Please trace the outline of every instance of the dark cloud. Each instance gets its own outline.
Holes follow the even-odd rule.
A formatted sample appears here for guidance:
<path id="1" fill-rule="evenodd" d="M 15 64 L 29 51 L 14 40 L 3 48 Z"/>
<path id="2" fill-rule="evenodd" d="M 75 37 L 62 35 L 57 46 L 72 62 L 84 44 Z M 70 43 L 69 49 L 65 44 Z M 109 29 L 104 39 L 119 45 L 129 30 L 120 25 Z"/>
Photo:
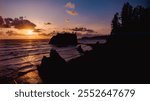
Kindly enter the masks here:
<path id="1" fill-rule="evenodd" d="M 39 35 L 48 37 L 53 36 L 58 32 L 55 31 L 53 31 L 49 33 L 39 33 Z"/>
<path id="2" fill-rule="evenodd" d="M 17 32 L 10 30 L 11 31 L 7 31 L 6 34 L 6 35 L 11 36 L 18 35 L 22 35 L 17 33 Z"/>
<path id="3" fill-rule="evenodd" d="M 51 25 L 53 23 L 48 22 L 43 24 L 47 25 Z"/>
<path id="4" fill-rule="evenodd" d="M 51 33 L 46 34 L 48 33 L 41 33 L 38 35 L 43 36 L 49 37 L 51 34 Z"/>
<path id="5" fill-rule="evenodd" d="M 96 33 L 94 30 L 85 28 L 83 27 L 75 27 L 77 28 L 70 29 L 70 30 L 78 32 L 83 32 L 92 33 Z"/>
<path id="6" fill-rule="evenodd" d="M 0 18 L 0 27 L 3 28 L 9 28 L 13 26 L 14 28 L 19 29 L 35 29 L 36 25 L 30 21 L 23 18 L 24 17 L 14 18 L 16 19 L 8 18 L 3 18 L 1 15 Z"/>
<path id="7" fill-rule="evenodd" d="M 65 19 L 65 22 L 68 22 L 66 23 L 70 22 L 70 19 Z"/>
<path id="8" fill-rule="evenodd" d="M 46 30 L 42 29 L 34 29 L 35 30 L 32 32 L 37 32 L 39 33 Z"/>

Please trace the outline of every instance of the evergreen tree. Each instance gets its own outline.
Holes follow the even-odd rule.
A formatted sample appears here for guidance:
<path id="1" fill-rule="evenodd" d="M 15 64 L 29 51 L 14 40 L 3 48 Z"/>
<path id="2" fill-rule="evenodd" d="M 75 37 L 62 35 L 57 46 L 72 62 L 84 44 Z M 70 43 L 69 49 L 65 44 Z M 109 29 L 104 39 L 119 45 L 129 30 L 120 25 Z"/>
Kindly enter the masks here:
<path id="1" fill-rule="evenodd" d="M 131 24 L 132 18 L 133 8 L 128 2 L 126 3 L 125 3 L 122 9 L 121 15 L 122 25 L 122 26 L 126 28 L 128 26 Z"/>
<path id="2" fill-rule="evenodd" d="M 112 33 L 114 33 L 118 32 L 118 31 L 120 27 L 119 17 L 119 13 L 116 13 L 114 16 L 113 20 L 112 21 L 112 25 L 111 23 L 112 27 Z"/>
<path id="3" fill-rule="evenodd" d="M 122 9 L 121 16 L 122 24 L 123 30 L 128 32 L 129 31 L 131 30 L 132 16 L 133 12 L 133 8 L 128 2 L 126 3 L 125 3 Z"/>
<path id="4" fill-rule="evenodd" d="M 150 32 L 150 8 L 145 8 L 141 6 L 138 6 L 134 8 L 127 2 L 128 3 L 125 3 L 123 7 L 120 15 L 122 16 L 119 16 L 119 13 L 117 13 L 115 14 L 111 24 L 112 26 L 112 33 L 125 32 L 129 33 L 132 32 Z"/>

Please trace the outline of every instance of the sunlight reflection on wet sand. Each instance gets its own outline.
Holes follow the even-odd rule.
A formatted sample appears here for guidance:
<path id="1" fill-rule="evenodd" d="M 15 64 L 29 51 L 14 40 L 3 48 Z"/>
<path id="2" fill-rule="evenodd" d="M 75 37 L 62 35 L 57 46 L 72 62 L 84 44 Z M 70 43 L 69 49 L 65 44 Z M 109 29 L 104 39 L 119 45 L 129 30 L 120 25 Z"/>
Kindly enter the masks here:
<path id="1" fill-rule="evenodd" d="M 38 73 L 38 71 L 36 70 L 34 71 L 29 72 L 24 75 L 17 78 L 16 81 L 16 82 L 20 84 L 20 83 L 25 84 L 37 84 L 42 83 L 42 81 L 39 76 Z"/>

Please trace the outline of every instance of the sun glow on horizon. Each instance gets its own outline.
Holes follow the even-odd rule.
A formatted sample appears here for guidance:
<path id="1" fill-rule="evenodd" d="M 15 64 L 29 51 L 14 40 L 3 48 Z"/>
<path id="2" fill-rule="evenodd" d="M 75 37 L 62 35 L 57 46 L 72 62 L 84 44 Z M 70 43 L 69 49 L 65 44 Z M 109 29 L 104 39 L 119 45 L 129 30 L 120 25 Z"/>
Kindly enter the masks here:
<path id="1" fill-rule="evenodd" d="M 29 30 L 31 29 L 27 30 L 26 29 L 26 34 L 29 35 L 33 35 L 33 33 L 34 35 L 33 30 Z"/>
<path id="2" fill-rule="evenodd" d="M 34 30 L 30 29 L 24 29 L 26 30 L 22 30 L 22 32 L 25 36 L 25 39 L 38 39 L 39 37 L 38 33 L 34 32 Z"/>

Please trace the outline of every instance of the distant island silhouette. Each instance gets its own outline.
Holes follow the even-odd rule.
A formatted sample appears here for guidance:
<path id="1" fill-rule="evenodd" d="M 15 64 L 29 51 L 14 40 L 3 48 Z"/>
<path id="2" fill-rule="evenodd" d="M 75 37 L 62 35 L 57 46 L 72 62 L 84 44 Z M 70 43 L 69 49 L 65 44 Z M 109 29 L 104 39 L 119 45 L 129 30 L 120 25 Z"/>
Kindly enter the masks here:
<path id="1" fill-rule="evenodd" d="M 115 14 L 113 19 L 112 22 L 112 28 L 111 35 L 102 37 L 107 39 L 107 43 L 103 44 L 96 43 L 92 45 L 89 45 L 93 48 L 91 49 L 93 50 L 84 52 L 83 51 L 81 47 L 79 47 L 82 52 L 84 54 L 77 58 L 71 60 L 67 62 L 62 58 L 56 50 L 51 50 L 50 53 L 50 57 L 43 57 L 42 62 L 38 68 L 39 72 L 40 75 L 43 80 L 43 83 L 148 83 L 149 81 L 149 69 L 150 65 L 149 63 L 150 51 L 149 47 L 150 43 L 150 8 L 145 8 L 141 6 L 133 7 L 127 2 L 128 3 L 125 3 L 122 9 L 121 14 L 117 13 Z"/>

